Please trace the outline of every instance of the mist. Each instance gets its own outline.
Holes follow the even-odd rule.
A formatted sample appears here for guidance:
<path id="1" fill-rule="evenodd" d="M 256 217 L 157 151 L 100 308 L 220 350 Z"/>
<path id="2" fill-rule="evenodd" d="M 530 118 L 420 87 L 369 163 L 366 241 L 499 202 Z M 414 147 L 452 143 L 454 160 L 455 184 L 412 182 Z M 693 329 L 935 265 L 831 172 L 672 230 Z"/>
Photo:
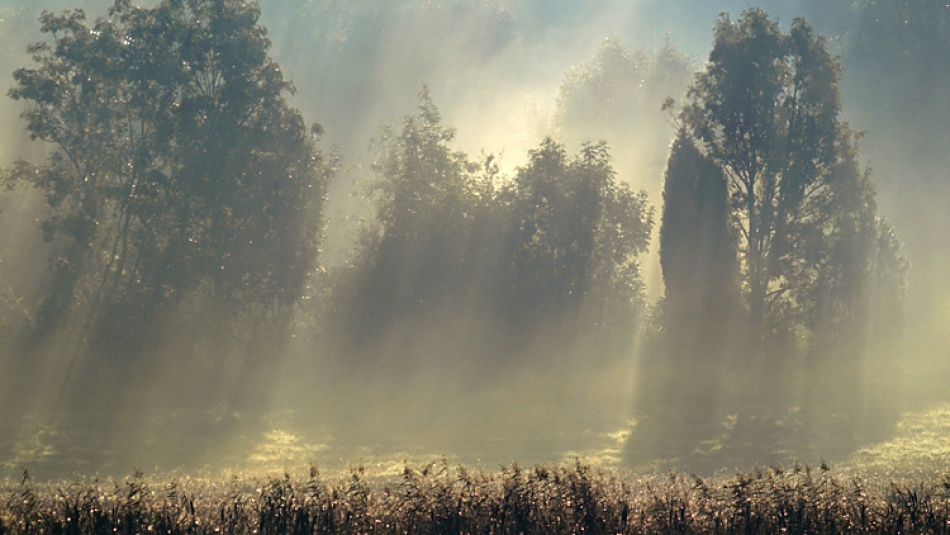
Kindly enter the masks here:
<path id="1" fill-rule="evenodd" d="M 150 86 L 98 69 L 100 102 L 82 110 L 100 124 L 65 142 L 20 114 L 49 103 L 13 71 L 38 68 L 26 46 L 53 38 L 40 30 L 40 12 L 82 8 L 88 25 L 163 2 L 133 2 L 112 16 L 110 0 L 0 1 L 1 69 L 12 95 L 0 107 L 0 147 L 0 478 L 27 470 L 41 478 L 157 470 L 262 472 L 301 469 L 311 462 L 332 473 L 361 462 L 383 474 L 438 458 L 473 466 L 587 459 L 603 467 L 642 470 L 673 468 L 703 473 L 796 461 L 855 464 L 901 439 L 907 423 L 950 404 L 950 290 L 944 272 L 950 262 L 948 199 L 948 8 L 916 17 L 908 3 L 757 2 L 785 36 L 803 16 L 843 68 L 835 133 L 833 158 L 814 174 L 832 177 L 820 217 L 828 241 L 775 263 L 792 266 L 766 284 L 795 286 L 785 308 L 755 312 L 741 214 L 725 214 L 735 194 L 728 172 L 711 170 L 717 140 L 688 135 L 697 74 L 706 70 L 722 13 L 739 22 L 750 2 L 341 1 L 281 0 L 196 2 L 231 9 L 245 49 L 227 49 L 242 97 L 179 81 L 206 65 L 198 54 L 162 64 Z M 69 160 L 79 147 L 100 167 L 88 175 L 117 177 L 98 192 L 99 212 L 91 213 Z M 208 12 L 180 24 L 201 41 Z M 700 169 L 677 198 L 670 177 Z M 138 126 L 155 148 L 133 157 Z M 119 105 L 130 118 L 125 124 L 100 110 Z M 240 128 L 208 118 L 241 112 Z M 226 46 L 208 35 L 208 59 Z M 79 232 L 69 222 L 84 218 L 96 230 Z M 161 43 L 130 31 L 130 42 Z"/>

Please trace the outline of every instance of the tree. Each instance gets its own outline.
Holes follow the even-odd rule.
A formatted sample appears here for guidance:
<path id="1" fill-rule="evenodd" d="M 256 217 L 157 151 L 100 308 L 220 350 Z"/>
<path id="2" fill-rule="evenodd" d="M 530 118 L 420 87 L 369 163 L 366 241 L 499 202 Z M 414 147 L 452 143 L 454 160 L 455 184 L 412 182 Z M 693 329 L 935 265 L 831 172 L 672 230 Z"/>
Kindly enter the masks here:
<path id="1" fill-rule="evenodd" d="M 659 254 L 666 295 L 657 308 L 658 329 L 648 341 L 642 355 L 637 391 L 642 418 L 629 445 L 636 460 L 645 461 L 658 457 L 675 457 L 692 452 L 700 440 L 714 438 L 723 420 L 735 407 L 722 397 L 738 363 L 734 357 L 740 347 L 735 340 L 741 318 L 738 262 L 735 239 L 730 224 L 730 210 L 724 174 L 697 147 L 689 134 L 682 128 L 672 146 L 664 179 L 662 220 L 659 235 Z"/>
<path id="2" fill-rule="evenodd" d="M 877 214 L 873 186 L 858 164 L 857 133 L 840 120 L 839 64 L 804 19 L 795 19 L 787 35 L 759 9 L 748 9 L 736 23 L 724 14 L 716 26 L 714 42 L 706 69 L 697 75 L 679 119 L 682 128 L 668 161 L 660 242 L 666 297 L 662 341 L 657 349 L 665 361 L 646 373 L 687 394 L 672 402 L 661 392 L 648 391 L 649 402 L 662 419 L 688 423 L 658 432 L 692 452 L 698 439 L 718 443 L 719 455 L 776 454 L 768 449 L 812 446 L 804 429 L 775 424 L 776 414 L 797 406 L 810 432 L 830 424 L 835 446 L 851 443 L 851 429 L 831 422 L 827 415 L 846 413 L 851 421 L 868 407 L 862 372 L 869 358 L 871 319 L 897 310 L 904 264 L 892 235 Z M 889 305 L 872 304 L 869 297 L 881 287 Z M 708 417 L 695 419 L 700 410 Z"/>
<path id="3" fill-rule="evenodd" d="M 824 210 L 832 214 L 817 255 L 817 271 L 812 281 L 802 282 L 801 303 L 812 311 L 805 326 L 811 335 L 807 358 L 809 381 L 820 394 L 815 402 L 854 414 L 867 413 L 872 402 L 882 403 L 881 396 L 874 396 L 872 392 L 884 390 L 881 384 L 900 352 L 903 299 L 908 263 L 899 250 L 901 246 L 889 224 L 878 212 L 869 170 L 860 170 L 856 143 L 838 146 L 839 158 L 829 177 L 830 194 Z M 869 416 L 880 418 L 880 413 Z"/>
<path id="4" fill-rule="evenodd" d="M 423 89 L 417 113 L 404 118 L 400 129 L 384 128 L 373 167 L 375 220 L 368 226 L 352 265 L 347 267 L 334 297 L 338 323 L 331 331 L 344 336 L 347 350 L 360 354 L 421 353 L 419 346 L 445 343 L 441 330 L 453 328 L 452 353 L 474 353 L 487 358 L 506 358 L 538 342 L 558 325 L 563 340 L 576 340 L 594 332 L 629 341 L 643 304 L 643 287 L 636 258 L 648 246 L 653 214 L 645 195 L 617 182 L 605 144 L 585 145 L 577 157 L 570 157 L 561 145 L 547 138 L 510 180 L 500 176 L 491 156 L 481 165 L 449 147 L 455 133 L 441 124 L 441 117 L 427 90 Z M 477 347 L 465 347 L 461 339 L 469 335 Z M 393 340 L 404 341 L 410 347 L 400 348 Z"/>
<path id="5" fill-rule="evenodd" d="M 45 238 L 54 245 L 50 289 L 37 317 L 45 332 L 57 329 L 73 310 L 93 317 L 110 335 L 145 328 L 157 315 L 187 301 L 211 304 L 220 312 L 257 309 L 273 317 L 269 324 L 286 329 L 290 309 L 302 294 L 305 281 L 314 266 L 322 201 L 332 162 L 322 157 L 315 144 L 319 128 L 308 130 L 299 112 L 284 101 L 293 88 L 267 53 L 270 44 L 265 29 L 258 24 L 259 7 L 236 0 L 165 0 L 154 8 L 133 8 L 128 0 L 117 0 L 108 15 L 90 27 L 82 10 L 41 16 L 41 30 L 53 39 L 30 46 L 35 67 L 17 69 L 11 96 L 29 105 L 23 115 L 32 138 L 52 144 L 52 151 L 45 165 L 18 164 L 14 171 L 17 180 L 30 182 L 47 193 L 49 215 L 44 222 Z"/>
<path id="6" fill-rule="evenodd" d="M 658 158 L 668 147 L 673 132 L 659 108 L 661 102 L 669 95 L 680 96 L 686 91 L 694 69 L 692 61 L 684 54 L 668 43 L 655 51 L 629 50 L 617 38 L 608 38 L 602 42 L 590 60 L 567 71 L 559 88 L 555 116 L 555 126 L 558 139 L 569 145 L 605 139 L 614 147 L 623 147 L 622 151 L 616 151 L 614 166 L 635 183 L 650 184 L 662 166 L 662 157 Z M 628 143 L 635 138 L 637 143 Z"/>
<path id="7" fill-rule="evenodd" d="M 749 9 L 737 23 L 724 16 L 717 25 L 708 68 L 698 76 L 680 119 L 711 161 L 726 176 L 732 224 L 738 234 L 742 284 L 752 337 L 771 336 L 788 346 L 797 330 L 805 329 L 812 343 L 828 337 L 853 343 L 860 338 L 853 330 L 867 323 L 868 305 L 863 301 L 875 276 L 875 243 L 890 231 L 879 226 L 873 188 L 858 164 L 858 134 L 839 118 L 841 107 L 838 86 L 841 64 L 828 52 L 824 40 L 802 19 L 796 19 L 786 35 L 759 9 Z M 882 265 L 902 266 L 906 263 L 892 247 Z M 903 268 L 894 267 L 891 287 L 898 288 Z"/>
<path id="8" fill-rule="evenodd" d="M 725 178 L 720 170 L 701 153 L 687 133 L 682 129 L 673 145 L 666 170 L 663 194 L 663 212 L 659 238 L 659 253 L 665 288 L 666 310 L 676 332 L 680 326 L 718 320 L 727 323 L 736 316 L 739 298 L 737 253 L 730 225 L 730 211 Z M 706 332 L 696 338 L 708 341 L 713 332 Z"/>
<path id="9" fill-rule="evenodd" d="M 583 145 L 579 155 L 570 159 L 562 145 L 548 138 L 529 154 L 529 163 L 518 171 L 510 186 L 500 195 L 511 211 L 503 263 L 507 267 L 504 311 L 512 324 L 574 318 L 583 312 L 594 314 L 586 319 L 592 324 L 615 329 L 619 324 L 629 334 L 642 305 L 643 291 L 636 257 L 646 250 L 653 224 L 653 212 L 647 201 L 645 192 L 634 193 L 626 184 L 617 182 L 605 143 Z"/>
<path id="10" fill-rule="evenodd" d="M 733 224 L 738 234 L 743 289 L 753 336 L 764 335 L 763 326 L 774 327 L 773 335 L 785 336 L 791 323 L 812 312 L 798 301 L 803 286 L 817 268 L 817 249 L 831 213 L 823 210 L 831 193 L 828 180 L 838 158 L 838 146 L 855 136 L 838 118 L 841 104 L 837 84 L 842 67 L 828 52 L 823 38 L 816 36 L 806 21 L 796 18 L 787 36 L 759 9 L 750 9 L 735 23 L 725 14 L 717 25 L 708 67 L 699 75 L 689 93 L 691 101 L 682 112 L 682 123 L 703 146 L 707 156 L 726 176 Z"/>
<path id="11" fill-rule="evenodd" d="M 450 301 L 464 300 L 472 274 L 471 266 L 478 258 L 469 255 L 470 240 L 477 227 L 474 218 L 481 202 L 475 177 L 476 167 L 464 153 L 449 149 L 456 132 L 441 125 L 441 116 L 427 89 L 423 86 L 416 114 L 405 116 L 400 130 L 385 126 L 375 145 L 377 153 L 372 169 L 375 176 L 370 193 L 375 206 L 375 220 L 366 228 L 353 266 L 337 294 L 348 345 L 355 347 L 382 338 L 395 323 L 417 320 Z"/>

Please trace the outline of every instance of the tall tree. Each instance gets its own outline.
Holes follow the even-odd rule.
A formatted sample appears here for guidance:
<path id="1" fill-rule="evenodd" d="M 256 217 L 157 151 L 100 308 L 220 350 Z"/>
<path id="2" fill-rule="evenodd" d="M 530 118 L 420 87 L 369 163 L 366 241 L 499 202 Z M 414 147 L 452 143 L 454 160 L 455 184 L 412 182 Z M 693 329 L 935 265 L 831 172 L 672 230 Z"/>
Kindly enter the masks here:
<path id="1" fill-rule="evenodd" d="M 725 179 L 720 169 L 709 161 L 698 149 L 689 135 L 681 130 L 673 144 L 666 171 L 663 195 L 663 211 L 659 240 L 659 253 L 665 287 L 666 311 L 674 323 L 681 325 L 720 320 L 726 323 L 738 311 L 738 261 L 730 223 L 730 210 Z M 708 332 L 699 338 L 707 338 Z"/>
<path id="2" fill-rule="evenodd" d="M 702 145 L 708 157 L 723 172 L 728 184 L 734 226 L 738 233 L 743 287 L 751 325 L 750 332 L 759 337 L 768 324 L 780 330 L 809 311 L 799 306 L 800 285 L 816 268 L 816 247 L 829 214 L 822 209 L 830 192 L 828 179 L 838 159 L 838 144 L 854 135 L 839 119 L 840 99 L 837 84 L 842 67 L 827 50 L 824 39 L 816 35 L 804 19 L 796 19 L 787 35 L 759 9 L 749 9 L 735 23 L 725 14 L 716 26 L 708 67 L 699 74 L 689 93 L 691 100 L 682 114 L 683 123 Z"/>
<path id="3" fill-rule="evenodd" d="M 41 16 L 41 28 L 52 40 L 30 46 L 36 66 L 17 70 L 11 96 L 28 104 L 24 114 L 31 137 L 53 145 L 47 164 L 37 166 L 21 163 L 13 171 L 18 180 L 29 181 L 47 193 L 49 212 L 43 231 L 54 247 L 51 290 L 40 308 L 39 321 L 48 330 L 56 329 L 71 310 L 95 316 L 105 304 L 115 313 L 97 318 L 106 329 L 122 320 L 146 322 L 164 308 L 191 298 L 239 311 L 250 306 L 275 315 L 273 324 L 286 326 L 289 308 L 302 295 L 305 280 L 314 266 L 321 207 L 330 167 L 316 147 L 315 134 L 284 98 L 293 88 L 267 53 L 270 44 L 265 29 L 258 24 L 259 7 L 236 0 L 166 0 L 153 8 L 133 7 L 128 0 L 116 0 L 108 15 L 89 26 L 81 9 Z"/>
<path id="4" fill-rule="evenodd" d="M 665 384 L 679 384 L 686 401 L 666 402 L 662 391 L 651 400 L 665 419 L 692 422 L 679 427 L 678 441 L 718 440 L 722 455 L 738 447 L 739 454 L 768 453 L 768 448 L 809 444 L 803 433 L 787 436 L 762 413 L 806 405 L 803 413 L 815 427 L 828 423 L 824 415 L 845 412 L 852 418 L 867 406 L 862 373 L 869 355 L 871 319 L 898 310 L 904 265 L 889 229 L 877 215 L 873 187 L 858 163 L 856 133 L 840 120 L 839 81 L 841 66 L 804 19 L 796 19 L 786 34 L 759 9 L 748 9 L 735 23 L 725 14 L 716 26 L 714 42 L 706 69 L 698 74 L 679 119 L 683 127 L 668 160 L 661 235 L 661 259 L 667 290 L 664 346 L 667 358 Z M 722 422 L 728 413 L 743 416 L 728 423 L 728 431 L 699 429 L 703 421 L 692 421 L 698 406 Z M 872 304 L 868 297 L 881 288 L 890 305 Z M 719 328 L 728 315 L 741 320 L 735 327 Z M 839 425 L 833 436 L 846 439 L 851 430 Z M 739 344 L 727 340 L 736 333 L 746 342 Z M 714 415 L 713 403 L 728 411 Z M 741 291 L 742 307 L 735 303 Z M 808 395 L 793 396 L 796 389 Z"/>
<path id="5" fill-rule="evenodd" d="M 736 407 L 722 395 L 738 363 L 733 357 L 741 346 L 734 341 L 741 316 L 738 263 L 735 240 L 730 224 L 730 209 L 725 178 L 719 168 L 703 155 L 688 132 L 681 129 L 671 149 L 664 180 L 662 220 L 659 235 L 659 254 L 666 294 L 657 311 L 658 331 L 650 340 L 642 357 L 637 391 L 642 414 L 646 416 L 638 425 L 638 432 L 631 442 L 632 453 L 639 460 L 682 455 L 694 451 L 699 440 L 714 438 L 723 420 Z"/>

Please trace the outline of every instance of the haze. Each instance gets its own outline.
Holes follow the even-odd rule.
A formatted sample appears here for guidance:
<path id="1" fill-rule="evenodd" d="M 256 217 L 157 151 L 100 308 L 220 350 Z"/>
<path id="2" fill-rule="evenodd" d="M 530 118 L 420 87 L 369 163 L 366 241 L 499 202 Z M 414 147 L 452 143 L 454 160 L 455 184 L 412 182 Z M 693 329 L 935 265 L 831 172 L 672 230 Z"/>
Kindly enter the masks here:
<path id="1" fill-rule="evenodd" d="M 153 202 L 139 205 L 104 187 L 101 205 L 85 250 L 65 214 L 85 202 L 39 172 L 59 150 L 20 116 L 38 101 L 27 92 L 0 105 L 0 163 L 5 188 L 0 194 L 0 478 L 26 470 L 48 479 L 94 473 L 123 475 L 135 470 L 296 470 L 312 462 L 332 471 L 360 461 L 384 471 L 438 457 L 473 465 L 589 458 L 606 466 L 647 469 L 669 466 L 707 472 L 794 460 L 847 462 L 862 449 L 893 440 L 902 414 L 924 414 L 950 403 L 950 285 L 945 273 L 950 264 L 950 131 L 950 7 L 897 0 L 762 2 L 467 0 L 432 1 L 259 0 L 260 21 L 271 43 L 266 53 L 292 87 L 278 121 L 261 117 L 255 137 L 226 130 L 208 143 L 177 121 L 173 143 L 158 134 L 147 164 L 128 156 L 129 168 L 143 165 L 161 177 L 210 176 L 178 190 L 155 178 Z M 696 74 L 705 70 L 721 12 L 735 22 L 751 7 L 759 8 L 786 33 L 803 16 L 843 67 L 837 125 L 855 128 L 854 176 L 867 177 L 866 216 L 893 229 L 897 283 L 875 270 L 853 302 L 882 302 L 891 289 L 901 297 L 859 317 L 877 320 L 835 333 L 802 320 L 784 332 L 792 341 L 755 346 L 767 364 L 752 366 L 723 354 L 740 351 L 726 328 L 721 347 L 710 345 L 716 314 L 676 316 L 669 272 L 659 258 L 667 169 Z M 24 87 L 13 71 L 36 67 L 26 46 L 52 37 L 40 32 L 40 12 L 82 8 L 90 26 L 114 4 L 105 0 L 0 0 L 0 71 L 6 88 Z M 73 141 L 104 169 L 120 169 L 106 133 L 126 128 L 119 122 Z M 160 91 L 127 124 L 163 124 Z M 587 233 L 583 183 L 606 183 Z M 182 230 L 180 222 L 199 220 L 169 207 L 186 195 L 205 196 L 175 209 L 209 211 L 207 222 Z M 289 176 L 286 196 L 246 176 Z M 740 255 L 735 272 L 747 272 L 738 227 L 724 232 Z M 224 161 L 243 182 L 213 178 Z M 173 256 L 174 231 L 195 249 Z M 690 278 L 686 302 L 697 302 L 702 283 Z M 700 239 L 693 252 L 716 239 L 707 220 Z M 703 341 L 685 350 L 669 341 L 693 336 Z M 185 146 L 228 157 L 195 156 Z M 821 291 L 803 282 L 801 296 Z M 131 2 L 151 9 L 160 1 Z"/>

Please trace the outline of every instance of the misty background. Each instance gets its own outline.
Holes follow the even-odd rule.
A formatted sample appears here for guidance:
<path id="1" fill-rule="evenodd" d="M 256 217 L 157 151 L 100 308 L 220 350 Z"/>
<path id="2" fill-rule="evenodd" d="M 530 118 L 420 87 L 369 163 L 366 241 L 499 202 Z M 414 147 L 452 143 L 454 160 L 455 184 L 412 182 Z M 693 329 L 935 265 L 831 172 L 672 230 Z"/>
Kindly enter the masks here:
<path id="1" fill-rule="evenodd" d="M 621 465 L 643 465 L 678 438 L 660 418 L 682 420 L 712 396 L 733 399 L 735 394 L 697 385 L 699 401 L 665 413 L 662 407 L 708 375 L 659 371 L 663 344 L 659 332 L 666 289 L 658 253 L 666 169 L 686 91 L 707 60 L 720 12 L 738 20 L 743 9 L 758 6 L 786 32 L 796 17 L 804 16 L 842 62 L 841 119 L 861 132 L 857 166 L 870 169 L 878 212 L 892 225 L 908 265 L 899 343 L 890 344 L 886 366 L 857 372 L 869 391 L 858 438 L 835 435 L 839 413 L 858 418 L 819 394 L 816 406 L 830 406 L 828 420 L 811 415 L 793 423 L 804 401 L 763 409 L 738 406 L 709 417 L 712 430 L 765 419 L 785 422 L 785 437 L 771 425 L 750 428 L 760 448 L 709 448 L 690 462 L 696 443 L 719 438 L 719 431 L 683 438 L 681 463 L 707 469 L 749 465 L 794 457 L 844 459 L 858 448 L 889 439 L 902 410 L 920 411 L 949 401 L 945 386 L 950 378 L 950 291 L 944 273 L 950 262 L 947 121 L 950 117 L 950 8 L 936 1 L 747 2 L 337 1 L 260 1 L 260 22 L 272 44 L 267 54 L 296 89 L 285 101 L 322 132 L 311 149 L 321 163 L 310 169 L 321 192 L 307 199 L 322 225 L 306 270 L 290 275 L 295 302 L 279 315 L 271 309 L 219 308 L 210 301 L 164 301 L 162 314 L 87 338 L 89 302 L 78 298 L 60 325 L 33 345 L 23 343 L 23 325 L 35 323 L 50 284 L 51 244 L 43 241 L 44 193 L 23 184 L 0 194 L 0 337 L 0 467 L 13 475 L 25 467 L 53 477 L 77 471 L 124 473 L 136 467 L 221 467 L 317 462 L 334 468 L 359 459 L 383 464 L 441 454 L 467 463 L 532 462 L 582 455 Z M 576 236 L 571 211 L 531 212 L 550 169 L 566 199 L 579 199 L 588 180 L 600 180 L 606 190 L 596 209 L 615 214 L 620 237 L 599 234 L 583 272 L 540 275 L 541 265 L 515 261 L 508 244 L 527 221 Z M 27 44 L 46 39 L 37 20 L 42 10 L 84 9 L 89 23 L 106 14 L 112 1 L 0 1 L 0 69 L 12 89 L 14 70 L 32 65 Z M 413 185 L 402 155 L 414 142 L 429 149 L 432 175 L 448 179 L 429 199 L 447 209 L 399 220 L 399 190 Z M 9 171 L 19 158 L 41 166 L 52 148 L 28 138 L 23 101 L 6 100 L 0 110 L 0 164 Z M 415 230 L 396 242 L 399 230 L 439 228 L 421 243 Z M 440 246 L 466 252 L 451 262 L 435 253 Z M 792 441 L 802 428 L 827 430 Z M 574 286 L 590 279 L 581 303 Z M 130 319 L 133 314 L 119 310 L 108 317 Z M 260 257 L 281 259 L 271 250 L 259 250 Z M 661 381 L 670 372 L 686 384 Z M 660 109 L 668 96 L 676 101 L 673 109 Z M 242 288 L 239 299 L 258 299 Z M 521 266 L 501 275 L 498 266 Z"/>

